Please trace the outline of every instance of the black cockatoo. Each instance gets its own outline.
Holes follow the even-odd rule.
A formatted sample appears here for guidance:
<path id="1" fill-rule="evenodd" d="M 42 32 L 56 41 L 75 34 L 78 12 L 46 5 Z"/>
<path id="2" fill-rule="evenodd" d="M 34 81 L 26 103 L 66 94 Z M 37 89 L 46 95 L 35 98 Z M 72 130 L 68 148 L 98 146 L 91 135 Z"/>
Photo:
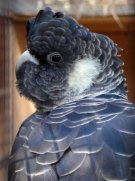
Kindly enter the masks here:
<path id="1" fill-rule="evenodd" d="M 37 111 L 23 122 L 17 135 L 14 143 L 9 161 L 9 181 L 135 181 L 135 106 L 128 101 L 127 94 L 126 81 L 123 74 L 122 66 L 122 62 L 119 58 L 119 52 L 121 49 L 107 36 L 91 32 L 86 28 L 76 22 L 76 20 L 69 16 L 65 16 L 62 12 L 54 12 L 48 7 L 39 12 L 36 17 L 34 17 L 28 21 L 27 32 L 27 49 L 21 56 L 16 67 L 17 87 L 20 93 L 35 104 Z"/>

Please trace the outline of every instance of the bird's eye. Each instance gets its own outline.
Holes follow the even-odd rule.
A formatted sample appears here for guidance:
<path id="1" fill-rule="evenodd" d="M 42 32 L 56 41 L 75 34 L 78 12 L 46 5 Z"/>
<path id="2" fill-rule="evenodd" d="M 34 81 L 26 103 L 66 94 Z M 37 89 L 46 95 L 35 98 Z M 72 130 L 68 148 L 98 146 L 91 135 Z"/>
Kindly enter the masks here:
<path id="1" fill-rule="evenodd" d="M 52 52 L 54 53 L 49 53 L 51 54 L 47 55 L 47 59 L 48 63 L 50 63 L 52 65 L 58 64 L 62 62 L 62 60 L 63 60 L 61 55 L 59 53 L 55 52 Z"/>
<path id="2" fill-rule="evenodd" d="M 52 16 L 55 18 L 60 18 L 64 17 L 64 14 L 61 12 L 57 12 Z"/>

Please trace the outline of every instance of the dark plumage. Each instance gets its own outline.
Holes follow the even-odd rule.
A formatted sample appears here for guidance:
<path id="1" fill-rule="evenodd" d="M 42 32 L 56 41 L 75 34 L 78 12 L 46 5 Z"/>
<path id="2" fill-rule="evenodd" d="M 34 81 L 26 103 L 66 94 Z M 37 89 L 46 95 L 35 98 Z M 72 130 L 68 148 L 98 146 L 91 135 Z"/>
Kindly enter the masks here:
<path id="1" fill-rule="evenodd" d="M 9 166 L 9 180 L 12 181 L 93 181 L 131 181 L 135 180 L 135 161 L 135 106 L 128 101 L 126 91 L 127 87 L 121 66 L 122 62 L 117 56 L 120 49 L 111 39 L 106 36 L 91 32 L 86 28 L 78 24 L 72 17 L 66 16 L 60 12 L 54 13 L 49 7 L 39 12 L 37 16 L 28 21 L 27 32 L 28 50 L 21 57 L 16 69 L 17 81 L 17 86 L 20 93 L 32 101 L 33 101 L 37 108 L 37 112 L 28 118 L 22 125 L 16 137 L 14 145 L 11 154 Z"/>

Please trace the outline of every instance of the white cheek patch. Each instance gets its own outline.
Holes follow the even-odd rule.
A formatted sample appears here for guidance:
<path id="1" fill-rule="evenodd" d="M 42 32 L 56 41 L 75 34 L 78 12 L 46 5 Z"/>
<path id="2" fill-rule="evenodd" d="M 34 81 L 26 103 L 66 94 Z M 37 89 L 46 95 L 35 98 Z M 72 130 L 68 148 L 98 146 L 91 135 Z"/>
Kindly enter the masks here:
<path id="1" fill-rule="evenodd" d="M 82 93 L 84 90 L 89 88 L 94 82 L 101 71 L 101 65 L 99 59 L 86 58 L 84 59 L 78 60 L 74 66 L 74 67 L 70 73 L 69 74 L 68 80 L 69 90 L 70 90 L 78 94 L 78 93 Z"/>
<path id="2" fill-rule="evenodd" d="M 33 62 L 33 63 L 38 65 L 39 63 L 36 58 L 35 58 L 30 54 L 28 50 L 27 50 L 23 53 L 22 53 L 18 61 L 17 62 L 16 67 L 16 71 L 18 71 L 22 64 L 26 62 Z"/>

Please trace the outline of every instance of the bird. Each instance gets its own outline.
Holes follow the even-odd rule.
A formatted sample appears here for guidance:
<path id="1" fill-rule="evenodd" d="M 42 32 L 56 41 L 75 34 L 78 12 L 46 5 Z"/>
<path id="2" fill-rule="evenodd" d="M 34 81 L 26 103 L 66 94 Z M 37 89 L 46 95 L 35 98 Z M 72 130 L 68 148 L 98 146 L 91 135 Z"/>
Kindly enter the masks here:
<path id="1" fill-rule="evenodd" d="M 16 136 L 9 159 L 8 174 L 9 181 L 135 181 L 135 105 L 128 100 L 127 89 L 127 85 L 123 70 L 123 62 L 119 56 L 122 49 L 110 38 L 104 35 L 93 32 L 76 21 L 72 16 L 66 15 L 62 12 L 54 12 L 50 7 L 46 7 L 40 10 L 36 16 L 28 20 L 27 25 L 27 49 L 21 55 L 16 66 L 16 85 L 19 93 L 35 105 L 36 111 L 23 122 Z"/>

